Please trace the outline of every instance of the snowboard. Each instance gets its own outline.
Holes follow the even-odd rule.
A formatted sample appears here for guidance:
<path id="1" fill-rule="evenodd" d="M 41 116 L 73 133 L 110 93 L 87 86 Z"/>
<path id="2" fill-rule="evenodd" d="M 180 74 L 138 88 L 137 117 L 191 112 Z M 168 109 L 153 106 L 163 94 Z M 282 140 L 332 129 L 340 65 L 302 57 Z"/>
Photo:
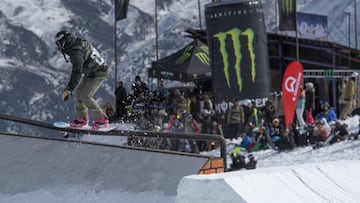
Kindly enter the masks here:
<path id="1" fill-rule="evenodd" d="M 110 125 L 106 128 L 92 129 L 92 126 L 87 125 L 79 128 L 75 128 L 71 127 L 69 123 L 67 122 L 61 121 L 57 121 L 53 123 L 53 126 L 58 128 L 67 129 L 73 129 L 89 131 L 93 131 L 108 132 L 112 130 L 114 130 L 118 128 L 119 126 L 116 124 L 108 124 Z"/>

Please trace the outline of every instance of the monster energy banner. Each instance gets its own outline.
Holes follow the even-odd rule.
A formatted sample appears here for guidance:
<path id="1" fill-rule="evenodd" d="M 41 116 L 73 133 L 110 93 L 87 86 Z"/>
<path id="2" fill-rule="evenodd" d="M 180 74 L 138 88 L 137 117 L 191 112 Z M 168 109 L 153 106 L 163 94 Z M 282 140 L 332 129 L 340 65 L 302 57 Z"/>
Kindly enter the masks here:
<path id="1" fill-rule="evenodd" d="M 211 80 L 211 72 L 209 54 L 208 46 L 203 43 L 199 40 L 195 40 L 186 46 L 182 49 L 156 62 L 153 62 L 151 67 L 148 72 L 149 77 L 160 78 L 164 78 L 164 79 L 181 81 L 185 82 L 203 80 Z"/>
<path id="2" fill-rule="evenodd" d="M 296 30 L 296 0 L 278 0 L 279 6 L 279 30 L 281 31 Z"/>
<path id="3" fill-rule="evenodd" d="M 251 99 L 258 106 L 263 106 L 269 96 L 271 88 L 271 80 L 269 72 L 269 63 L 267 43 L 262 5 L 260 1 L 241 1 L 225 1 L 206 5 L 205 12 L 209 50 L 211 58 L 213 87 L 215 98 L 215 109 L 217 113 L 224 114 L 235 100 Z"/>

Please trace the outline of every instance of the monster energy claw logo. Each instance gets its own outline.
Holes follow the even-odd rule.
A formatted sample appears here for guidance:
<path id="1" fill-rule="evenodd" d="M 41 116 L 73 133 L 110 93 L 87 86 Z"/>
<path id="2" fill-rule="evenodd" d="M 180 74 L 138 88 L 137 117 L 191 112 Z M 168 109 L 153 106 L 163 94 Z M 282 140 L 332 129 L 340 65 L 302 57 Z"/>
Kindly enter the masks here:
<path id="1" fill-rule="evenodd" d="M 286 13 L 287 15 L 293 12 L 293 10 L 294 0 L 281 0 L 281 6 L 282 6 L 281 8 L 282 12 Z"/>
<path id="2" fill-rule="evenodd" d="M 191 50 L 192 50 L 194 46 L 192 45 L 188 45 L 190 46 L 187 46 L 182 54 L 182 56 L 178 59 L 176 60 L 175 64 L 181 64 L 188 59 L 191 55 Z"/>
<path id="3" fill-rule="evenodd" d="M 195 55 L 201 62 L 202 63 L 206 65 L 209 65 L 210 64 L 209 55 L 209 50 L 207 46 L 204 45 L 200 47 L 200 50 L 202 50 L 195 54 Z"/>
<path id="4" fill-rule="evenodd" d="M 241 63 L 243 56 L 241 52 L 241 41 L 240 37 L 243 36 L 247 37 L 247 49 L 249 53 L 251 65 L 251 78 L 254 83 L 256 75 L 254 44 L 254 33 L 252 29 L 248 28 L 243 31 L 238 28 L 234 28 L 224 32 L 219 32 L 213 36 L 218 39 L 220 44 L 220 52 L 222 56 L 224 68 L 223 69 L 227 84 L 228 87 L 231 88 L 229 70 L 230 65 L 229 62 L 229 56 L 226 41 L 229 35 L 233 43 L 232 44 L 233 52 L 235 56 L 235 61 L 234 68 L 236 72 L 237 83 L 239 88 L 239 92 L 242 92 L 243 86 L 242 78 L 241 73 Z"/>
<path id="5" fill-rule="evenodd" d="M 207 46 L 206 45 L 202 45 L 201 47 L 200 45 L 200 51 L 194 54 L 203 64 L 208 65 L 210 64 L 209 55 L 209 51 Z M 193 50 L 194 46 L 195 45 L 190 45 L 186 47 L 181 56 L 176 60 L 175 64 L 181 64 L 185 62 L 190 56 L 191 58 L 191 51 Z"/>

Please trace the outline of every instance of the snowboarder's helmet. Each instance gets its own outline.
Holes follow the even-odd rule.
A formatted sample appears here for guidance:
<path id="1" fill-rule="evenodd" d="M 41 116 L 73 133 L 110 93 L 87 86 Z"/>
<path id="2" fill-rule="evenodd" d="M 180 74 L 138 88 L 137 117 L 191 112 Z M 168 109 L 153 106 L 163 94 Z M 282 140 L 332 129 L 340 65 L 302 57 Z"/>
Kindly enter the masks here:
<path id="1" fill-rule="evenodd" d="M 70 41 L 71 41 L 72 37 L 71 33 L 70 33 L 67 31 L 61 31 L 57 33 L 55 37 L 55 42 L 59 49 L 64 49 L 66 43 Z"/>

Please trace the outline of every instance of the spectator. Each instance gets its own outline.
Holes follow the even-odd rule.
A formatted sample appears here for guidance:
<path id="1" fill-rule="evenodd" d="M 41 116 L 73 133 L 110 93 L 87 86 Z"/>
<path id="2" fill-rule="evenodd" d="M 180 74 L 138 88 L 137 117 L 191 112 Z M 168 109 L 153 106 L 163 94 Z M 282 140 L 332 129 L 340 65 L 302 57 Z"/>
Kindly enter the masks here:
<path id="1" fill-rule="evenodd" d="M 168 123 L 168 128 L 167 128 L 169 132 L 180 133 L 199 133 L 200 131 L 200 127 L 198 123 L 192 118 L 191 114 L 187 114 L 186 112 L 183 112 L 176 115 L 177 116 L 172 115 Z M 170 144 L 171 142 L 172 148 L 173 150 L 182 152 L 186 152 L 199 153 L 199 149 L 195 141 L 194 140 L 180 139 L 171 139 Z"/>
<path id="2" fill-rule="evenodd" d="M 179 113 L 183 112 L 187 112 L 186 110 L 187 104 L 187 100 L 184 93 L 182 93 L 179 95 L 179 99 L 177 100 L 176 107 L 176 112 Z"/>
<path id="3" fill-rule="evenodd" d="M 213 104 L 210 98 L 206 93 L 204 96 L 203 94 L 203 109 L 207 109 L 209 112 L 212 117 L 215 113 Z"/>
<path id="4" fill-rule="evenodd" d="M 326 129 L 324 125 L 325 125 L 324 121 L 320 121 L 316 122 L 314 130 L 312 134 L 309 138 L 310 138 L 310 143 L 315 147 L 319 146 L 319 143 L 323 142 L 328 138 L 329 134 L 328 130 Z"/>
<path id="5" fill-rule="evenodd" d="M 305 121 L 306 119 L 307 124 L 313 124 L 314 119 L 313 118 L 313 113 L 315 110 L 315 92 L 314 85 L 312 82 L 308 82 L 306 83 L 305 84 L 305 98 L 306 117 Z"/>
<path id="6" fill-rule="evenodd" d="M 201 114 L 200 118 L 201 128 L 201 133 L 206 134 L 210 134 L 211 132 L 211 125 L 212 117 L 210 115 L 209 111 L 206 109 L 205 108 Z M 198 143 L 200 151 L 203 151 L 207 150 L 207 142 L 205 141 L 198 141 Z"/>
<path id="7" fill-rule="evenodd" d="M 252 101 L 248 99 L 244 99 L 242 102 L 242 106 L 244 113 L 244 124 L 246 125 L 250 122 L 251 122 L 250 120 L 253 114 L 253 106 L 251 102 Z"/>
<path id="8" fill-rule="evenodd" d="M 268 144 L 268 138 L 267 138 L 265 130 L 266 130 L 265 126 L 261 126 L 257 127 L 253 127 L 251 132 L 248 133 L 252 133 L 252 136 L 254 140 L 252 147 L 251 145 L 247 147 L 247 151 L 250 152 L 258 151 L 259 150 L 264 149 L 268 149 L 267 142 Z"/>
<path id="9" fill-rule="evenodd" d="M 271 100 L 267 100 L 269 101 L 266 101 L 264 109 L 260 112 L 262 112 L 262 116 L 264 120 L 265 124 L 265 126 L 270 126 L 274 118 L 276 111 L 275 113 L 275 109 L 272 101 Z"/>
<path id="10" fill-rule="evenodd" d="M 254 154 L 248 154 L 248 157 L 249 161 L 245 164 L 244 168 L 247 170 L 256 169 L 257 161 L 253 155 Z"/>
<path id="11" fill-rule="evenodd" d="M 305 89 L 304 91 L 301 87 L 300 90 L 300 94 L 297 102 L 296 109 L 296 114 L 298 122 L 300 128 L 300 132 L 303 132 L 306 125 L 306 124 L 304 120 L 303 114 L 304 114 L 306 98 L 305 95 Z"/>
<path id="12" fill-rule="evenodd" d="M 251 129 L 247 129 L 248 133 L 244 134 L 240 137 L 244 138 L 241 140 L 240 146 L 241 148 L 245 148 L 248 151 L 254 146 L 256 141 L 255 138 L 255 133 L 257 130 L 257 128 L 253 127 L 251 131 L 248 131 Z M 248 127 L 250 127 L 249 125 Z"/>
<path id="13" fill-rule="evenodd" d="M 338 100 L 339 110 L 338 108 L 339 112 L 338 110 L 339 114 L 339 118 L 341 119 L 344 119 L 344 113 L 343 109 L 344 111 L 346 104 L 345 98 L 344 100 L 345 96 L 345 92 L 347 80 L 345 78 L 341 78 L 339 81 L 338 86 L 338 96 L 339 94 Z"/>
<path id="14" fill-rule="evenodd" d="M 333 143 L 345 140 L 347 137 L 348 139 L 349 133 L 347 129 L 348 126 L 345 124 L 343 124 L 339 121 L 338 120 L 335 124 L 334 130 L 333 134 L 334 132 L 335 138 L 329 143 Z"/>
<path id="15" fill-rule="evenodd" d="M 218 123 L 217 119 L 215 118 L 212 119 L 211 128 L 211 134 L 218 135 L 222 137 L 224 136 L 223 133 L 222 125 Z M 220 145 L 220 143 L 216 141 L 212 141 L 208 142 L 208 150 L 212 150 L 218 148 Z"/>
<path id="16" fill-rule="evenodd" d="M 166 131 L 176 133 L 184 133 L 185 130 L 184 125 L 180 120 L 181 120 L 181 115 L 177 115 L 171 114 L 170 116 L 166 130 Z M 180 145 L 180 141 L 177 139 L 170 139 L 171 147 L 172 150 L 177 151 L 179 150 Z"/>
<path id="17" fill-rule="evenodd" d="M 137 125 L 142 125 L 142 123 L 145 119 L 146 105 L 145 93 L 143 92 L 139 92 L 138 95 L 134 101 L 133 100 L 132 107 L 133 119 L 139 124 Z"/>
<path id="18" fill-rule="evenodd" d="M 211 122 L 212 118 L 209 111 L 206 109 L 205 108 L 201 114 L 200 120 L 201 124 L 201 133 L 208 134 L 212 133 L 211 132 Z"/>
<path id="19" fill-rule="evenodd" d="M 116 118 L 115 110 L 114 109 L 111 103 L 109 102 L 108 102 L 103 106 L 103 110 L 109 119 L 109 122 L 113 122 Z"/>
<path id="20" fill-rule="evenodd" d="M 337 120 L 337 116 L 335 112 L 330 106 L 328 102 L 321 102 L 320 104 L 321 112 L 318 113 L 315 117 L 315 119 L 320 120 L 323 118 L 325 118 L 327 122 L 333 121 L 336 122 Z"/>
<path id="21" fill-rule="evenodd" d="M 249 160 L 246 164 L 246 160 L 245 156 L 240 153 L 239 146 L 232 151 L 232 152 L 230 156 L 232 160 L 229 171 L 234 171 L 242 169 L 250 170 L 251 169 L 255 169 L 256 167 L 257 161 L 253 155 L 252 153 L 248 154 L 248 160 Z"/>
<path id="22" fill-rule="evenodd" d="M 155 131 L 164 131 L 165 129 L 165 123 L 167 123 L 167 119 L 168 115 L 164 109 L 159 109 L 161 110 L 157 111 L 157 115 L 154 118 L 153 124 L 154 122 Z"/>
<path id="23" fill-rule="evenodd" d="M 342 112 L 342 114 L 340 117 L 341 119 L 345 119 L 347 116 L 351 116 L 352 111 L 356 108 L 356 95 L 357 89 L 356 91 L 357 86 L 355 82 L 356 78 L 358 77 L 358 73 L 357 72 L 353 72 L 350 79 L 348 80 L 346 85 L 344 98 L 346 105 Z"/>
<path id="24" fill-rule="evenodd" d="M 296 129 L 296 127 L 294 123 L 293 122 L 290 126 L 289 131 L 289 135 L 293 136 L 294 140 L 294 146 L 306 146 L 308 143 L 308 139 L 307 135 L 310 128 L 311 130 L 312 126 L 312 125 L 307 126 L 304 130 L 305 131 L 301 132 L 300 131 Z"/>
<path id="25" fill-rule="evenodd" d="M 161 97 L 161 93 L 157 90 L 153 91 L 150 95 L 150 96 L 148 100 L 150 104 L 151 109 L 160 109 L 165 108 L 165 101 L 164 99 L 166 98 Z"/>
<path id="26" fill-rule="evenodd" d="M 177 89 L 175 89 L 173 93 L 170 97 L 169 99 L 171 104 L 170 105 L 170 113 L 177 114 L 178 112 L 178 106 L 180 102 L 181 98 L 181 94 L 179 90 Z M 184 105 L 185 107 L 185 104 Z"/>
<path id="27" fill-rule="evenodd" d="M 146 83 L 142 81 L 139 75 L 138 74 L 135 78 L 135 80 L 132 86 L 133 94 L 135 98 L 139 96 L 141 94 L 139 93 L 144 93 L 144 96 L 147 97 L 149 92 L 149 91 L 148 87 Z"/>
<path id="28" fill-rule="evenodd" d="M 230 108 L 228 109 L 227 116 L 227 123 L 229 131 L 229 133 L 228 138 L 233 139 L 237 139 L 240 135 L 241 132 L 243 132 L 243 126 L 245 119 L 244 111 L 240 104 L 240 101 L 236 101 L 234 105 Z"/>
<path id="29" fill-rule="evenodd" d="M 230 165 L 230 169 L 227 170 L 231 171 L 234 171 L 239 170 L 245 167 L 246 162 L 245 160 L 245 156 L 240 153 L 240 149 L 239 151 L 238 149 L 239 152 L 235 152 L 233 151 L 230 155 L 232 162 Z"/>
<path id="30" fill-rule="evenodd" d="M 280 121 L 284 121 L 283 103 L 282 97 L 282 93 L 280 92 L 274 92 L 274 97 L 273 104 L 275 111 L 274 117 L 279 118 Z"/>
<path id="31" fill-rule="evenodd" d="M 198 134 L 201 132 L 201 128 L 198 122 L 194 119 L 193 118 L 191 114 L 187 113 L 183 113 L 182 116 L 183 117 L 182 120 L 184 124 L 185 129 L 185 133 Z M 190 146 L 190 151 L 193 153 L 199 153 L 199 149 L 197 143 L 193 140 L 183 140 L 184 145 L 187 144 L 191 145 Z"/>
<path id="32" fill-rule="evenodd" d="M 196 95 L 192 95 L 191 98 L 190 108 L 190 112 L 195 120 L 198 122 L 200 122 L 200 113 L 201 115 L 200 106 L 200 102 L 198 100 Z"/>
<path id="33" fill-rule="evenodd" d="M 278 142 L 276 142 L 276 147 L 277 145 L 278 150 L 282 150 L 293 149 L 295 146 L 295 131 L 297 130 L 292 128 L 296 126 L 294 125 L 289 125 L 289 129 L 286 129 L 282 135 L 282 136 Z"/>
<path id="34" fill-rule="evenodd" d="M 304 112 L 306 112 L 305 115 L 306 121 L 305 119 L 306 125 L 310 125 L 314 124 L 313 110 L 312 107 L 310 107 Z"/>
<path id="35" fill-rule="evenodd" d="M 116 101 L 116 119 L 123 119 L 124 116 L 126 112 L 125 107 L 126 107 L 127 95 L 126 89 L 123 85 L 123 83 L 121 80 L 118 84 L 118 86 L 115 91 Z"/>
<path id="36" fill-rule="evenodd" d="M 201 132 L 201 128 L 198 122 L 194 119 L 193 118 L 191 114 L 187 113 L 183 113 L 182 115 L 184 120 L 185 131 L 186 133 L 199 134 Z"/>
<path id="37" fill-rule="evenodd" d="M 160 94 L 160 96 L 163 100 L 164 98 L 169 96 L 169 93 L 167 89 L 165 88 L 164 83 L 164 79 L 162 78 L 160 78 L 159 83 L 158 90 Z"/>
<path id="38" fill-rule="evenodd" d="M 281 123 L 280 125 L 280 120 L 278 118 L 274 118 L 270 127 L 270 137 L 272 142 L 275 143 L 281 139 L 281 138 L 284 134 L 284 127 Z"/>

